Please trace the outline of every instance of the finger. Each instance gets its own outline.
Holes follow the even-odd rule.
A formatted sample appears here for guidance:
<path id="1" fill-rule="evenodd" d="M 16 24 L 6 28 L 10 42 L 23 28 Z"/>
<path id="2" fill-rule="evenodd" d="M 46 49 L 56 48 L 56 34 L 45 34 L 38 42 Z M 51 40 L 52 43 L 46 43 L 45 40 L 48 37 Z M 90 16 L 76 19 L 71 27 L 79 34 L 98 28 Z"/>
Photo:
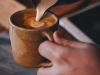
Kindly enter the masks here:
<path id="1" fill-rule="evenodd" d="M 64 46 L 48 41 L 46 41 L 42 43 L 39 47 L 39 51 L 40 55 L 41 55 L 46 58 L 53 62 L 56 62 L 59 58 L 58 57 L 60 54 L 61 52 L 63 55 L 63 52 L 67 52 L 69 50 L 69 46 L 68 48 Z"/>
<path id="2" fill-rule="evenodd" d="M 37 75 L 53 75 L 51 74 L 52 72 L 52 68 L 50 67 L 44 68 L 46 67 L 43 67 L 39 69 L 37 73 Z"/>
<path id="3" fill-rule="evenodd" d="M 55 60 L 56 58 L 55 57 L 54 50 L 56 46 L 55 44 L 49 41 L 44 41 L 46 42 L 41 43 L 39 47 L 39 51 L 40 55 L 41 55 L 46 58 L 50 60 L 51 61 Z"/>
<path id="4" fill-rule="evenodd" d="M 55 31 L 53 35 L 54 39 L 55 42 L 59 44 L 62 44 L 63 45 L 72 47 L 77 48 L 84 48 L 85 44 L 85 43 L 77 41 L 68 40 L 62 37 L 62 35 L 57 31 Z"/>

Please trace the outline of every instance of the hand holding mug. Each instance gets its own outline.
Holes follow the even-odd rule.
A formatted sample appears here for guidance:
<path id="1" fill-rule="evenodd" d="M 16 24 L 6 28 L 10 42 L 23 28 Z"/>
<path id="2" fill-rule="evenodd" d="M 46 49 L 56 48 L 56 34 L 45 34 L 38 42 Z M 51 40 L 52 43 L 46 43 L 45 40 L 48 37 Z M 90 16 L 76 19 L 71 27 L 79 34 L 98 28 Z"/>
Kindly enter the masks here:
<path id="1" fill-rule="evenodd" d="M 55 43 L 48 41 L 43 42 L 39 47 L 39 53 L 44 57 L 48 59 L 53 62 L 53 66 L 49 67 L 43 67 L 39 69 L 38 74 L 39 75 L 100 75 L 100 48 L 94 45 L 80 42 L 76 41 L 74 41 L 66 40 L 65 38 L 61 37 L 61 35 L 57 32 L 59 31 L 56 31 L 53 36 L 54 38 Z"/>

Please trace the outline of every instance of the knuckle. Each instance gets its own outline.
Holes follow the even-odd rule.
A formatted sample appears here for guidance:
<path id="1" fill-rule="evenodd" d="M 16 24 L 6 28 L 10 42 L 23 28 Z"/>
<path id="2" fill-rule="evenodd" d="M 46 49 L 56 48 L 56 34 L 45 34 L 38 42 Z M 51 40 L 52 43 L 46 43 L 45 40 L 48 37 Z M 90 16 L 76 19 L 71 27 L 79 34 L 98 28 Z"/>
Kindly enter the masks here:
<path id="1" fill-rule="evenodd" d="M 98 51 L 99 49 L 96 45 L 92 44 L 86 44 L 85 47 L 86 45 L 85 49 L 86 48 L 85 50 L 89 51 L 91 54 L 91 52 L 94 53 Z"/>
<path id="2" fill-rule="evenodd" d="M 63 59 L 65 55 L 68 56 L 69 54 L 69 49 L 65 48 L 64 50 L 61 50 L 56 53 L 58 53 L 57 56 L 58 54 L 57 58 L 60 60 Z"/>
<path id="3" fill-rule="evenodd" d="M 60 75 L 60 72 L 58 71 L 59 72 L 55 72 L 54 75 Z"/>
<path id="4" fill-rule="evenodd" d="M 72 44 L 72 41 L 68 40 L 66 40 L 62 43 L 65 45 L 69 45 L 68 46 Z"/>
<path id="5" fill-rule="evenodd" d="M 94 48 L 94 45 L 92 44 L 86 44 L 85 46 L 88 48 Z"/>
<path id="6" fill-rule="evenodd" d="M 39 51 L 39 53 L 42 49 L 43 51 L 49 41 L 44 41 L 44 42 L 40 44 L 38 49 Z"/>
<path id="7" fill-rule="evenodd" d="M 50 41 L 46 41 L 42 42 L 39 46 L 39 48 L 41 48 L 46 45 L 48 45 L 46 44 Z"/>
<path id="8" fill-rule="evenodd" d="M 58 59 L 62 59 L 64 54 L 65 53 L 61 52 L 58 54 Z"/>
<path id="9" fill-rule="evenodd" d="M 58 54 L 56 54 L 55 57 L 57 59 L 55 59 L 57 63 L 61 63 L 63 59 L 63 55 L 65 54 L 60 53 Z"/>
<path id="10" fill-rule="evenodd" d="M 89 48 L 91 45 L 87 43 L 83 45 L 86 47 Z"/>

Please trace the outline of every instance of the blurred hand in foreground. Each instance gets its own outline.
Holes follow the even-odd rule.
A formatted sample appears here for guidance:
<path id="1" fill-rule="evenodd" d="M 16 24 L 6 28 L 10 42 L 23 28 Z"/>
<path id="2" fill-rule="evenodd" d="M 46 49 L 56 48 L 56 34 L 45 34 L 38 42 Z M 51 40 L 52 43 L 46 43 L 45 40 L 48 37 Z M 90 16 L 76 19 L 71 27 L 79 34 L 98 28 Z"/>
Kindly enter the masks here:
<path id="1" fill-rule="evenodd" d="M 99 47 L 97 47 L 94 45 L 80 42 L 76 41 L 73 41 L 67 40 L 60 35 L 58 31 L 56 31 L 53 35 L 55 43 L 54 42 L 46 41 L 42 43 L 39 47 L 39 53 L 44 57 L 50 60 L 51 62 L 52 60 L 53 66 L 49 67 L 43 67 L 39 69 L 37 75 L 100 75 L 100 51 Z"/>

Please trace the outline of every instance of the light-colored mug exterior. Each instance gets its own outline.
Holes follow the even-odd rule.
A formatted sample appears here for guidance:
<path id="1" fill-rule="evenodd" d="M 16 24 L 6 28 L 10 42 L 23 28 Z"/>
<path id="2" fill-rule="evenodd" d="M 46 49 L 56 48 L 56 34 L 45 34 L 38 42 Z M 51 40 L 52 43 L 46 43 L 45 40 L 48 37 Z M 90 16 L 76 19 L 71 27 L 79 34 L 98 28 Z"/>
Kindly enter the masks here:
<path id="1" fill-rule="evenodd" d="M 50 63 L 47 65 L 47 59 L 43 57 L 39 54 L 38 49 L 39 45 L 44 41 L 48 39 L 47 38 L 51 41 L 53 41 L 53 37 L 52 36 L 54 31 L 58 30 L 59 19 L 58 18 L 56 15 L 50 12 L 46 12 L 53 15 L 56 20 L 56 23 L 53 25 L 52 26 L 41 29 L 30 29 L 18 27 L 15 23 L 15 21 L 16 17 L 17 17 L 22 14 L 26 12 L 33 11 L 37 11 L 34 9 L 24 9 L 26 10 L 22 10 L 15 13 L 10 17 L 9 22 L 9 30 L 11 43 L 13 56 L 16 62 L 22 66 L 26 67 L 33 68 L 44 66 L 51 66 L 53 64 L 51 63 L 50 65 Z"/>

